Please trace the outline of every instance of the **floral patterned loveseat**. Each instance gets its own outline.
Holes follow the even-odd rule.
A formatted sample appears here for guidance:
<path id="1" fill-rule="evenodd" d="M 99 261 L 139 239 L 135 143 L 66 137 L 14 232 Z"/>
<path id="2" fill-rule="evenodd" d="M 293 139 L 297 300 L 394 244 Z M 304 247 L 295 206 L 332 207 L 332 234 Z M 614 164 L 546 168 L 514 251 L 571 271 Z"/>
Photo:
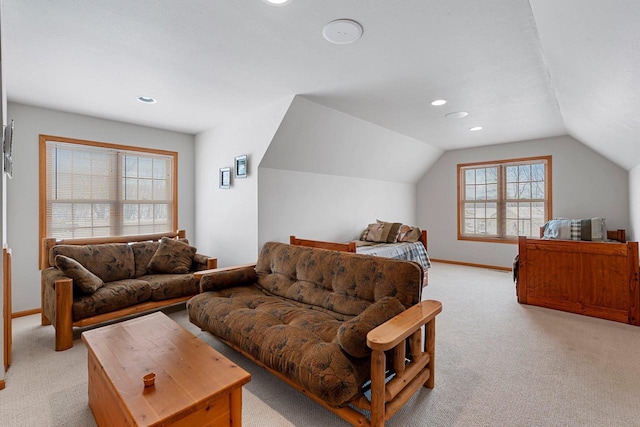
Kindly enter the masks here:
<path id="1" fill-rule="evenodd" d="M 73 346 L 73 327 L 83 327 L 183 302 L 198 293 L 198 282 L 193 272 L 216 267 L 218 260 L 196 253 L 196 248 L 187 243 L 183 231 L 153 235 L 125 236 L 101 239 L 78 239 L 58 241 L 51 239 L 44 239 L 41 263 L 42 309 L 42 325 L 54 324 L 55 330 L 55 350 L 65 350 Z"/>
<path id="2" fill-rule="evenodd" d="M 354 425 L 382 425 L 420 388 L 434 386 L 435 317 L 441 310 L 441 303 L 433 300 L 421 301 L 423 271 L 418 263 L 270 242 L 264 245 L 255 265 L 224 268 L 199 273 L 201 293 L 186 302 L 190 321 L 218 338 Z M 370 420 L 354 407 L 371 411 Z M 422 329 L 426 325 L 424 344 Z"/>

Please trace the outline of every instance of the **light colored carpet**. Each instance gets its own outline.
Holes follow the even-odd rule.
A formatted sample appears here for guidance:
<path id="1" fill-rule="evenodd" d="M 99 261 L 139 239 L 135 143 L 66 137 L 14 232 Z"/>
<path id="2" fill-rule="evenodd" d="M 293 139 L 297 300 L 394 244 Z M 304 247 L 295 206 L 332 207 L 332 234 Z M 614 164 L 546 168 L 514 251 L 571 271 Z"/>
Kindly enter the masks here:
<path id="1" fill-rule="evenodd" d="M 437 351 L 436 389 L 419 391 L 387 425 L 400 426 L 640 426 L 640 328 L 613 322 L 518 304 L 510 273 L 434 263 L 424 297 L 443 301 L 443 313 L 437 317 Z M 0 425 L 7 426 L 95 426 L 87 401 L 87 379 L 86 350 L 79 339 L 71 350 L 56 353 L 53 349 L 53 327 L 39 327 L 39 315 L 14 320 L 14 361 L 6 376 L 6 389 L 0 392 Z M 345 422 L 189 323 L 184 309 L 167 313 L 175 320 L 252 374 L 252 380 L 243 390 L 243 421 L 245 426 L 347 426 Z"/>

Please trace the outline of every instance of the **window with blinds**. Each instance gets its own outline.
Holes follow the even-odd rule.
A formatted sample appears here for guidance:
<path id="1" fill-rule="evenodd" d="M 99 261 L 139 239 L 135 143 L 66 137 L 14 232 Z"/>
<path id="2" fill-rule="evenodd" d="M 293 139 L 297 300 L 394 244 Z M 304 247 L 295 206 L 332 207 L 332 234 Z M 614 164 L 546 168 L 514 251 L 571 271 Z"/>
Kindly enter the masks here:
<path id="1" fill-rule="evenodd" d="M 164 232 L 177 230 L 177 186 L 176 177 L 177 153 L 173 152 L 61 138 L 41 135 L 40 140 L 41 171 L 44 177 L 41 183 L 41 237 L 67 238 L 98 237 Z"/>
<path id="2" fill-rule="evenodd" d="M 462 240 L 475 240 L 515 242 L 518 236 L 539 237 L 539 229 L 551 217 L 551 156 L 476 163 L 458 165 L 458 209 L 459 215 L 458 238 Z"/>

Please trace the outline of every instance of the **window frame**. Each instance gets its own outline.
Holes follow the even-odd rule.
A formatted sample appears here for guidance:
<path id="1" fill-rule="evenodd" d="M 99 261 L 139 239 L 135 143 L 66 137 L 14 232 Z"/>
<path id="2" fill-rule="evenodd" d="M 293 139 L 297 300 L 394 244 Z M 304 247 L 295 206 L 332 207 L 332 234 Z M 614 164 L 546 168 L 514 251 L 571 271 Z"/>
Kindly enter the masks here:
<path id="1" fill-rule="evenodd" d="M 462 175 L 467 168 L 478 168 L 495 166 L 506 169 L 507 166 L 515 166 L 536 163 L 540 161 L 546 161 L 545 174 L 545 200 L 546 208 L 544 221 L 547 222 L 552 218 L 552 155 L 539 156 L 467 163 L 457 165 L 457 240 L 514 244 L 518 244 L 518 236 L 514 237 L 500 236 L 495 237 L 463 234 L 464 204 L 465 200 L 463 200 L 465 182 Z M 503 225 L 506 226 L 506 205 L 508 201 L 506 197 L 506 176 L 501 181 L 499 172 L 498 177 L 498 197 L 497 201 L 498 221 L 498 235 Z"/>
<path id="2" fill-rule="evenodd" d="M 92 147 L 116 150 L 123 152 L 129 152 L 141 154 L 161 155 L 172 157 L 172 177 L 171 190 L 173 198 L 172 203 L 172 218 L 170 222 L 171 231 L 178 230 L 178 152 L 134 146 L 93 141 L 71 138 L 39 134 L 39 243 L 45 238 L 54 236 L 48 236 L 47 209 L 47 142 L 55 142 L 69 144 L 74 144 Z"/>

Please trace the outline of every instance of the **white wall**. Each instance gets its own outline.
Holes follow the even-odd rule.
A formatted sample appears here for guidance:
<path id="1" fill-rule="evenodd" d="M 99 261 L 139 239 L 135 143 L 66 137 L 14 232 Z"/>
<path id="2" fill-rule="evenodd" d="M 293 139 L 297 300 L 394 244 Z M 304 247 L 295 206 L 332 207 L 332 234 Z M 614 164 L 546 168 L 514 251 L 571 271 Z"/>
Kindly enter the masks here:
<path id="1" fill-rule="evenodd" d="M 38 161 L 39 134 L 43 134 L 135 146 L 178 151 L 178 226 L 187 231 L 187 237 L 193 240 L 195 232 L 194 195 L 194 175 L 192 166 L 194 161 L 194 135 L 183 134 L 89 117 L 14 103 L 8 103 L 8 119 L 15 119 L 14 152 L 14 174 L 7 187 L 8 220 L 7 240 L 13 254 L 13 312 L 19 312 L 40 307 L 40 274 L 38 267 L 39 236 Z"/>
<path id="2" fill-rule="evenodd" d="M 446 152 L 417 184 L 417 224 L 428 229 L 430 254 L 433 258 L 488 265 L 510 267 L 517 252 L 517 244 L 489 243 L 457 240 L 457 164 L 463 163 L 547 155 L 552 155 L 552 217 L 574 218 L 606 217 L 607 228 L 612 229 L 622 228 L 629 229 L 629 174 L 625 170 L 569 136 L 560 137 L 452 151 Z M 640 185 L 640 179 L 636 179 L 636 185 Z"/>
<path id="3" fill-rule="evenodd" d="M 628 240 L 638 240 L 638 230 L 640 230 L 640 165 L 638 165 L 629 171 L 629 182 L 630 226 L 628 230 L 627 237 Z"/>
<path id="4" fill-rule="evenodd" d="M 195 205 L 196 215 L 197 242 L 199 251 L 218 258 L 219 267 L 252 262 L 256 262 L 258 251 L 258 185 L 259 173 L 258 166 L 263 156 L 291 103 L 292 97 L 288 97 L 274 103 L 247 113 L 225 124 L 198 134 L 195 139 L 196 201 Z M 248 155 L 248 177 L 243 179 L 232 179 L 231 189 L 219 189 L 218 171 L 222 167 L 233 167 L 235 157 L 244 154 Z"/>
<path id="5" fill-rule="evenodd" d="M 6 237 L 6 176 L 2 171 L 3 167 L 0 167 L 0 241 L 3 245 L 7 243 Z M 3 65 L 1 57 L 2 47 L 2 40 L 0 36 L 0 119 L 3 125 L 7 125 L 7 106 L 6 87 L 3 72 Z M 0 328 L 0 351 L 2 362 L 0 369 L 0 381 L 4 381 L 5 372 L 4 367 L 4 363 L 5 343 L 4 338 L 5 316 L 4 303 L 4 290 L 0 294 L 0 322 L 2 325 Z M 3 259 L 0 259 L 0 277 L 4 277 L 4 270 Z M 0 12 L 0 22 L 2 17 Z M 0 286 L 3 290 L 5 286 Z M 4 137 L 1 139 L 4 141 Z"/>
<path id="6" fill-rule="evenodd" d="M 356 239 L 364 228 L 378 219 L 391 222 L 415 223 L 415 204 L 416 196 L 414 184 L 389 182 L 358 178 L 261 168 L 259 184 L 259 244 L 269 241 L 278 241 L 288 243 L 290 234 L 305 238 L 328 241 L 345 242 Z"/>
<path id="7" fill-rule="evenodd" d="M 380 220 L 415 224 L 416 191 L 415 183 L 442 153 L 441 149 L 301 97 L 297 95 L 278 129 L 260 165 L 258 191 L 259 199 L 258 216 L 259 246 L 268 241 L 288 242 L 290 235 L 320 240 L 344 242 L 355 239 L 368 224 Z"/>

